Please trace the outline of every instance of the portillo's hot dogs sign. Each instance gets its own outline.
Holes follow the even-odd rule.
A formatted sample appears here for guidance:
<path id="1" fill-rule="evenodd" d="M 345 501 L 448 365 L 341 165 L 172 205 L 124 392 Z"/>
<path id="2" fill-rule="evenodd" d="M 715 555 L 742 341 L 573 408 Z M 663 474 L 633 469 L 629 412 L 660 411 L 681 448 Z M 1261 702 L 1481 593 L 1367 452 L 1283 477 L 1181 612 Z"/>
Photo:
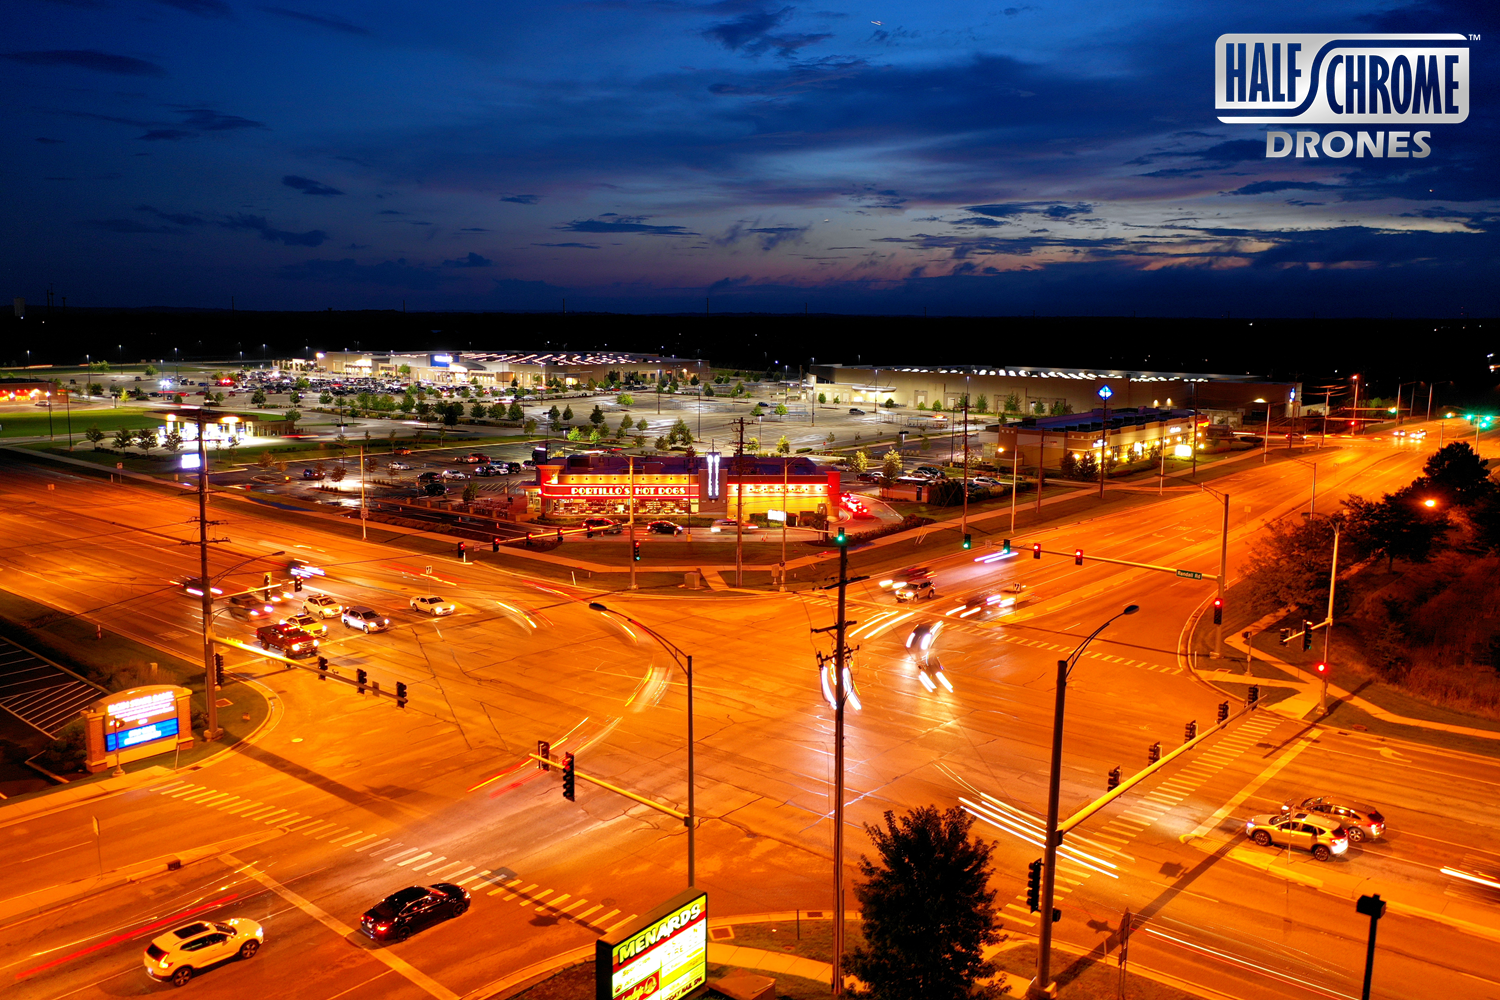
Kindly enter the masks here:
<path id="1" fill-rule="evenodd" d="M 630 485 L 595 485 L 551 482 L 542 484 L 542 496 L 552 499 L 628 499 L 632 492 Z M 634 495 L 641 499 L 675 498 L 698 498 L 698 485 L 694 483 L 682 485 L 652 485 L 639 483 L 634 486 Z"/>
<path id="2" fill-rule="evenodd" d="M 706 983 L 707 928 L 706 892 L 689 888 L 613 934 L 596 941 L 596 1000 L 679 1000 Z"/>

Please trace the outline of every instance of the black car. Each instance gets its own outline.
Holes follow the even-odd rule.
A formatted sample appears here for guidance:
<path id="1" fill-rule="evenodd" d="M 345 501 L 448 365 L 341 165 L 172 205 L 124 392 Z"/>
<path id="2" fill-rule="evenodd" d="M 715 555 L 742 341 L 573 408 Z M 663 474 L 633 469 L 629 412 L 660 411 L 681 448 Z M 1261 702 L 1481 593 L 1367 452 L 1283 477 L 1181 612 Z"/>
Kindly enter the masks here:
<path id="1" fill-rule="evenodd" d="M 489 477 L 499 475 L 503 475 L 505 470 L 492 464 L 480 464 L 474 471 L 475 477 Z"/>
<path id="2" fill-rule="evenodd" d="M 324 478 L 324 474 L 312 468 L 304 468 L 301 474 L 302 478 L 308 480 L 320 480 Z"/>
<path id="3" fill-rule="evenodd" d="M 431 481 L 420 484 L 420 494 L 427 496 L 442 496 L 446 495 L 448 491 L 448 487 L 441 482 L 435 481 Z"/>
<path id="4" fill-rule="evenodd" d="M 419 483 L 437 482 L 441 480 L 441 473 L 434 471 L 419 473 L 417 479 Z"/>
<path id="5" fill-rule="evenodd" d="M 649 532 L 673 535 L 677 535 L 683 533 L 684 527 L 669 520 L 654 520 L 648 523 L 647 528 Z"/>
<path id="6" fill-rule="evenodd" d="M 866 411 L 862 409 L 856 408 L 850 408 L 847 412 L 851 415 L 865 415 Z"/>
<path id="7" fill-rule="evenodd" d="M 449 883 L 437 883 L 429 887 L 419 886 L 408 887 L 390 895 L 363 914 L 359 930 L 373 940 L 383 942 L 402 940 L 431 924 L 462 915 L 470 906 L 470 894 L 460 886 Z"/>

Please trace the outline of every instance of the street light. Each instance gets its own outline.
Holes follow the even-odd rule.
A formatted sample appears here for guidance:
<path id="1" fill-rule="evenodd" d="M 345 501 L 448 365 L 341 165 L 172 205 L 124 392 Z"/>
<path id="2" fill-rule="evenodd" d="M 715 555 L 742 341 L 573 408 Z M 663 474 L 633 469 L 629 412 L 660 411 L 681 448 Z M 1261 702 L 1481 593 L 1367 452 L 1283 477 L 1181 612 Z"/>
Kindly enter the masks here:
<path id="1" fill-rule="evenodd" d="M 658 642 L 672 657 L 687 677 L 687 759 L 688 781 L 687 811 L 688 817 L 688 887 L 695 887 L 695 863 L 696 859 L 695 838 L 696 829 L 694 757 L 693 663 L 692 655 L 685 652 L 647 625 L 621 612 L 615 611 L 598 602 L 589 602 L 589 609 L 602 613 L 614 615 L 641 629 Z"/>
<path id="2" fill-rule="evenodd" d="M 1315 516 L 1316 489 L 1317 471 L 1317 463 L 1305 460 L 1292 459 L 1298 464 L 1302 464 L 1312 469 L 1312 488 L 1309 512 L 1308 516 Z"/>
<path id="3" fill-rule="evenodd" d="M 1032 985 L 1035 991 L 1054 995 L 1050 975 L 1050 952 L 1052 933 L 1056 854 L 1059 838 L 1057 833 L 1060 792 L 1060 779 L 1066 687 L 1070 673 L 1091 641 L 1118 618 L 1137 613 L 1140 606 L 1131 604 L 1102 624 L 1083 640 L 1068 658 L 1058 660 L 1053 736 L 1049 780 L 1047 821 L 1041 901 L 1041 928 L 1039 938 L 1036 977 Z"/>

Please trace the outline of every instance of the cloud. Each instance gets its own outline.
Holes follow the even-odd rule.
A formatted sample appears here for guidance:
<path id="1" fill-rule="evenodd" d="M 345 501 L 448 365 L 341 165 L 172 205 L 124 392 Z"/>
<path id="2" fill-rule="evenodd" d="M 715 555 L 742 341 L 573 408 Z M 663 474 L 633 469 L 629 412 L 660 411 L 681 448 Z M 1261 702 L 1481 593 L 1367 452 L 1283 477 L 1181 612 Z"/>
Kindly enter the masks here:
<path id="1" fill-rule="evenodd" d="M 207 220 L 198 216 L 185 213 L 171 213 L 162 211 L 152 206 L 143 204 L 136 206 L 136 210 L 152 215 L 164 221 L 173 223 L 180 226 L 207 225 Z"/>
<path id="2" fill-rule="evenodd" d="M 536 204 L 538 199 L 537 195 L 527 194 L 502 197 L 500 200 L 504 202 L 529 205 Z"/>
<path id="3" fill-rule="evenodd" d="M 36 137 L 34 141 L 44 144 L 61 144 L 66 141 L 45 137 Z"/>
<path id="4" fill-rule="evenodd" d="M 445 267 L 465 268 L 494 267 L 494 262 L 474 252 L 470 252 L 463 258 L 442 261 Z"/>
<path id="5" fill-rule="evenodd" d="M 732 20 L 713 25 L 704 31 L 705 37 L 722 45 L 727 49 L 756 57 L 773 48 L 782 57 L 792 57 L 800 49 L 832 37 L 828 34 L 771 34 L 773 30 L 789 19 L 795 8 L 788 6 L 774 11 L 763 8 L 751 10 Z"/>
<path id="6" fill-rule="evenodd" d="M 480 233 L 487 233 L 492 231 L 488 229 L 479 227 L 466 227 L 459 230 L 459 232 Z"/>
<path id="7" fill-rule="evenodd" d="M 220 113 L 211 109 L 199 108 L 195 109 L 185 109 L 179 113 L 184 114 L 184 125 L 200 131 L 226 131 L 250 128 L 266 128 L 265 123 L 252 120 L 239 116 Z"/>
<path id="8" fill-rule="evenodd" d="M 431 270 L 410 265 L 405 258 L 368 265 L 359 265 L 352 257 L 339 260 L 315 259 L 284 265 L 278 272 L 279 277 L 299 281 L 311 281 L 352 285 L 374 285 L 386 287 L 425 290 L 437 289 L 449 276 Z"/>
<path id="9" fill-rule="evenodd" d="M 183 230 L 165 226 L 154 226 L 133 220 L 121 219 L 103 219 L 101 220 L 89 220 L 88 224 L 97 229 L 120 234 L 181 234 Z"/>
<path id="10" fill-rule="evenodd" d="M 342 195 L 344 192 L 310 179 L 294 175 L 285 175 L 282 180 L 283 185 L 300 190 L 306 195 L 331 196 Z"/>
<path id="11" fill-rule="evenodd" d="M 661 226 L 645 224 L 640 220 L 646 217 L 632 217 L 616 216 L 612 219 L 613 213 L 606 213 L 605 217 L 585 220 L 576 220 L 555 228 L 562 231 L 604 234 L 639 234 L 681 236 L 698 236 L 702 234 L 689 231 L 679 225 Z"/>
<path id="12" fill-rule="evenodd" d="M 260 10 L 320 27 L 348 34 L 363 36 L 371 35 L 369 30 L 333 15 L 315 15 L 278 6 L 260 6 Z"/>
<path id="13" fill-rule="evenodd" d="M 764 253 L 785 242 L 800 243 L 811 226 L 796 227 L 792 226 L 758 227 L 741 222 L 736 222 L 725 232 L 724 236 L 713 241 L 721 246 L 731 245 L 746 239 L 757 238 Z"/>
<path id="14" fill-rule="evenodd" d="M 3 58 L 24 64 L 42 66 L 69 66 L 125 76 L 164 77 L 168 75 L 165 69 L 158 65 L 144 60 L 93 50 L 47 50 L 0 53 Z"/>
<path id="15" fill-rule="evenodd" d="M 204 17 L 215 18 L 233 18 L 233 9 L 223 0 L 156 0 L 158 2 L 185 12 Z"/>
<path id="16" fill-rule="evenodd" d="M 281 243 L 287 246 L 298 246 L 317 247 L 329 239 L 329 235 L 321 230 L 313 230 L 301 233 L 278 230 L 271 227 L 265 217 L 241 213 L 227 218 L 218 224 L 226 229 L 256 231 L 264 240 Z"/>
<path id="17" fill-rule="evenodd" d="M 1079 203 L 1071 205 L 1043 202 L 1029 202 L 1027 203 L 1005 203 L 967 206 L 964 210 L 983 216 L 1002 219 L 1015 217 L 1025 214 L 1039 214 L 1055 220 L 1064 220 L 1076 215 L 1086 214 L 1092 211 L 1094 206 L 1086 203 Z M 977 219 L 969 219 L 957 224 L 986 225 L 987 223 Z"/>
<path id="18" fill-rule="evenodd" d="M 1336 189 L 1341 186 L 1312 181 L 1261 181 L 1245 185 L 1235 190 L 1220 192 L 1225 195 L 1236 196 L 1246 196 L 1272 193 L 1289 190 L 1317 190 Z"/>
<path id="19" fill-rule="evenodd" d="M 601 249 L 600 245 L 577 242 L 561 242 L 557 243 L 533 243 L 532 246 L 555 248 L 564 248 Z"/>

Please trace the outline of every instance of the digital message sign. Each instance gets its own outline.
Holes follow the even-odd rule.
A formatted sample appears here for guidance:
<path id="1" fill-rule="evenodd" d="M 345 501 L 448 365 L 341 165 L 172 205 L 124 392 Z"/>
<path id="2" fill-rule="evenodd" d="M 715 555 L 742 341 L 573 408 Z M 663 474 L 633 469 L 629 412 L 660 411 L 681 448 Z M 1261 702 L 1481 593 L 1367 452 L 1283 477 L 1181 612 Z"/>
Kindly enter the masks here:
<path id="1" fill-rule="evenodd" d="M 108 766 L 145 758 L 191 745 L 189 689 L 171 685 L 153 685 L 133 689 L 99 699 L 84 710 L 87 769 L 93 773 Z"/>
<path id="2" fill-rule="evenodd" d="M 107 731 L 105 735 L 106 749 L 109 753 L 176 736 L 179 731 L 179 721 L 175 716 L 166 720 L 111 732 Z"/>
<path id="3" fill-rule="evenodd" d="M 706 892 L 689 888 L 619 931 L 596 942 L 596 1000 L 677 1000 L 706 983 L 707 938 L 707 907 Z"/>

